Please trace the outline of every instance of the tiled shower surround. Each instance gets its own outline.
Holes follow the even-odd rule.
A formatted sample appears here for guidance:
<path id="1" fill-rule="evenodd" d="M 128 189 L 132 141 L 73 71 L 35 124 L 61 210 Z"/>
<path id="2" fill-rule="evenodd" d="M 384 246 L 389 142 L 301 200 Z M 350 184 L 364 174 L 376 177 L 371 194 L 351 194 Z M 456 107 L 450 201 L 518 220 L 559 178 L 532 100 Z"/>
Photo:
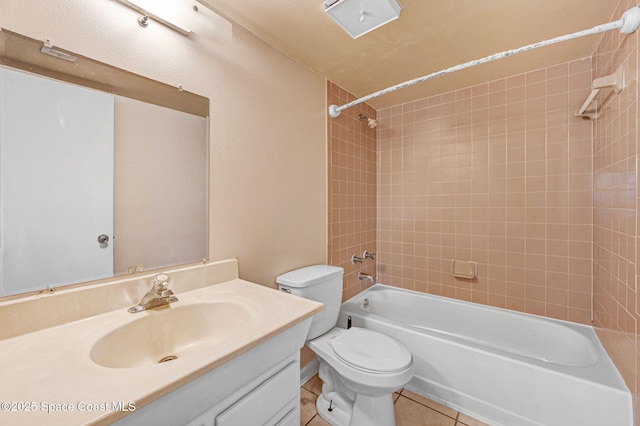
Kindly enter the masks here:
<path id="1" fill-rule="evenodd" d="M 614 30 L 603 35 L 593 57 L 534 71 L 376 111 L 379 128 L 371 130 L 357 120 L 358 113 L 373 116 L 375 111 L 363 104 L 344 111 L 338 119 L 329 118 L 330 263 L 346 267 L 345 299 L 369 285 L 356 279 L 358 270 L 376 274 L 380 283 L 581 323 L 594 324 L 603 343 L 634 396 L 636 423 L 640 425 L 640 349 L 637 335 L 640 303 L 637 285 L 640 272 L 640 227 L 637 156 L 640 143 L 638 136 L 638 33 L 624 37 Z M 601 110 L 595 122 L 574 117 L 574 113 L 588 96 L 593 78 L 610 74 L 621 64 L 628 64 L 628 86 L 618 96 L 605 89 L 597 99 Z M 473 281 L 453 278 L 449 272 L 451 259 L 477 261 L 478 277 Z M 378 264 L 350 265 L 350 255 L 375 246 Z M 344 104 L 355 97 L 329 82 L 328 104 Z M 636 4 L 622 0 L 612 20 Z"/>
<path id="2" fill-rule="evenodd" d="M 361 257 L 364 251 L 376 253 L 376 129 L 368 128 L 366 120 L 358 120 L 359 114 L 375 119 L 376 111 L 365 103 L 356 107 L 345 110 L 338 118 L 328 118 L 328 165 L 329 231 L 328 258 L 330 264 L 343 267 L 345 271 L 343 301 L 353 296 L 366 288 L 369 282 L 358 280 L 358 271 L 371 274 L 376 274 L 376 263 L 369 258 L 360 263 L 352 264 L 351 257 L 354 253 Z M 342 105 L 355 99 L 354 96 L 329 81 L 327 91 L 328 104 Z"/>
<path id="3" fill-rule="evenodd" d="M 388 108 L 379 111 L 377 232 L 379 281 L 391 285 L 541 315 L 584 323 L 591 322 L 592 263 L 592 123 L 572 114 L 590 93 L 591 60 L 587 59 L 550 67 Z M 478 262 L 478 277 L 472 280 L 454 278 L 450 272 L 452 259 Z"/>
<path id="4" fill-rule="evenodd" d="M 628 86 L 617 96 L 606 96 L 600 100 L 605 106 L 594 122 L 594 203 L 594 324 L 603 343 L 635 398 L 635 424 L 640 424 L 640 408 L 638 398 L 640 390 L 638 333 L 638 320 L 640 316 L 640 307 L 637 287 L 640 261 L 639 216 L 638 208 L 640 201 L 637 185 L 638 123 L 638 33 L 622 37 L 618 31 L 611 31 L 604 35 L 593 57 L 594 78 L 610 74 L 626 63 Z M 612 16 L 616 17 L 638 3 L 622 0 Z"/>

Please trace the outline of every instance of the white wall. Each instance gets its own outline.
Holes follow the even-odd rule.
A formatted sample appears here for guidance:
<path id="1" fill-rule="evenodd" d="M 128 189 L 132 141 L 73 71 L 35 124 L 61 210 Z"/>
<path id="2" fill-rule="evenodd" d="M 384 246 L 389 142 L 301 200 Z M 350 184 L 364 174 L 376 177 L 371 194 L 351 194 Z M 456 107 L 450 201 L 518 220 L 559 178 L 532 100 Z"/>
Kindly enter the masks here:
<path id="1" fill-rule="evenodd" d="M 184 89 L 211 98 L 210 244 L 210 259 L 239 258 L 240 277 L 271 286 L 277 274 L 301 266 L 326 261 L 326 159 L 325 80 L 273 49 L 245 30 L 218 17 L 206 20 L 202 13 L 189 23 L 198 34 L 188 38 L 153 22 L 146 30 L 136 24 L 138 14 L 113 0 L 0 0 L 0 26 L 36 39 L 49 39 L 55 45 L 172 85 L 183 85 Z"/>

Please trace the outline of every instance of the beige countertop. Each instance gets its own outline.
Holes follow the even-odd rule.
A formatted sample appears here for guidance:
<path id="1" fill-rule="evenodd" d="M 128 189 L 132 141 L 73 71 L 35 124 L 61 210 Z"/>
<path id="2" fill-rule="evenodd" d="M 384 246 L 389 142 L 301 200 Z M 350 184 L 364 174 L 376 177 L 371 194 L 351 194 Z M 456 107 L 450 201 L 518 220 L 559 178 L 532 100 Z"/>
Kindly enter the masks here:
<path id="1" fill-rule="evenodd" d="M 215 368 L 318 312 L 322 309 L 322 304 L 288 295 L 269 288 L 238 279 L 231 280 L 182 293 L 175 292 L 180 300 L 163 309 L 174 309 L 192 304 L 228 302 L 241 304 L 249 308 L 250 316 L 232 337 L 222 341 L 200 342 L 197 348 L 189 348 L 174 361 L 129 368 L 112 368 L 99 365 L 91 359 L 91 351 L 95 343 L 113 330 L 149 315 L 159 314 L 157 310 L 130 314 L 124 308 L 20 335 L 0 340 L 0 424 L 21 425 L 47 424 L 56 425 L 108 424 L 126 415 L 128 411 L 112 410 L 120 402 L 121 407 L 138 409 L 189 381 Z M 127 351 L 127 346 L 117 350 Z"/>

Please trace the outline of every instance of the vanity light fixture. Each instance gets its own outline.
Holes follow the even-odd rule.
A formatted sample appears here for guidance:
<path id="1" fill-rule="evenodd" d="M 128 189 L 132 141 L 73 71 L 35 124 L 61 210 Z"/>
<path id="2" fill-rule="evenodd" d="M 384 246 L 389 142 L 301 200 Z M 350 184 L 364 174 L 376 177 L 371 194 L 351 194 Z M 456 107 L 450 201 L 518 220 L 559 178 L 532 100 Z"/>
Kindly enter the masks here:
<path id="1" fill-rule="evenodd" d="M 400 13 L 401 7 L 396 0 L 326 0 L 324 3 L 325 11 L 336 23 L 354 39 L 355 39 L 381 26 L 398 18 Z"/>
<path id="2" fill-rule="evenodd" d="M 126 6 L 140 13 L 141 15 L 137 20 L 140 26 L 147 28 L 149 19 L 153 20 L 160 23 L 173 30 L 183 35 L 188 37 L 191 33 L 191 31 L 185 29 L 162 18 L 155 14 L 154 14 L 140 6 L 131 1 L 127 0 L 116 0 Z"/>

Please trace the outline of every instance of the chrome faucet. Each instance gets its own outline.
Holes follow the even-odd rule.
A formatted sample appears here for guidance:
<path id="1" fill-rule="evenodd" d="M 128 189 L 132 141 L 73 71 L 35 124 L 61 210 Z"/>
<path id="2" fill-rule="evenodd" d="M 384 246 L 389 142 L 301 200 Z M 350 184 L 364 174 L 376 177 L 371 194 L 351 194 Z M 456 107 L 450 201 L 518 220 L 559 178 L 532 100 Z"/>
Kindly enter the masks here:
<path id="1" fill-rule="evenodd" d="M 135 313 L 161 306 L 167 305 L 178 300 L 178 299 L 168 287 L 170 277 L 166 274 L 162 273 L 155 276 L 153 280 L 153 287 L 148 293 L 144 295 L 140 302 L 136 305 L 129 308 L 127 312 Z"/>
<path id="2" fill-rule="evenodd" d="M 375 280 L 374 275 L 370 274 L 364 273 L 360 271 L 358 274 L 358 279 L 361 280 L 366 279 L 370 281 L 373 285 L 375 282 Z"/>

